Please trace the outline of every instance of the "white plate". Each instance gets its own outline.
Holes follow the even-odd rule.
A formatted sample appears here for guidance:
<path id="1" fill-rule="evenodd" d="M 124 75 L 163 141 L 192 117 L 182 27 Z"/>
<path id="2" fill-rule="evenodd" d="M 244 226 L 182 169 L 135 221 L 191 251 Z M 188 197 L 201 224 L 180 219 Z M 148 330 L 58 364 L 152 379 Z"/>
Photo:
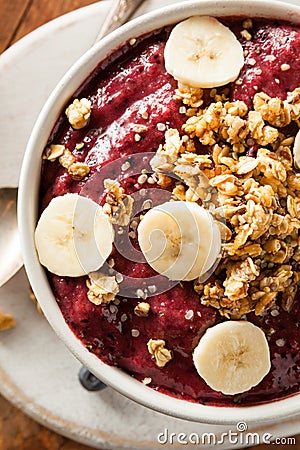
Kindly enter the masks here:
<path id="1" fill-rule="evenodd" d="M 218 442 L 221 434 L 229 431 L 228 427 L 203 425 L 168 417 L 140 406 L 108 388 L 100 393 L 89 393 L 80 386 L 77 376 L 80 365 L 58 339 L 44 318 L 38 314 L 35 306 L 29 297 L 29 285 L 23 269 L 8 283 L 0 289 L 0 311 L 13 313 L 17 321 L 17 328 L 0 334 L 0 392 L 8 399 L 37 421 L 68 437 L 96 448 L 142 450 L 158 449 L 157 435 L 167 429 L 171 433 L 199 434 L 215 433 Z M 0 56 L 0 91 L 3 114 L 0 123 L 1 147 L 0 185 L 17 185 L 21 160 L 28 136 L 41 106 L 56 83 L 69 66 L 90 46 L 98 33 L 99 27 L 110 7 L 112 1 L 106 0 L 75 11 L 51 22 L 28 35 Z M 300 433 L 300 417 L 277 424 L 260 425 L 247 431 L 261 434 L 270 433 L 274 438 Z M 226 439 L 226 444 L 215 446 L 223 449 L 231 447 L 238 448 L 247 444 L 246 432 L 237 444 Z M 160 0 L 146 0 L 139 13 L 161 6 Z M 173 446 L 167 444 L 164 448 L 181 448 L 183 444 L 174 442 Z M 195 445 L 184 445 L 186 449 L 195 448 Z M 164 0 L 164 4 L 173 3 L 173 0 Z M 204 447 L 211 447 L 206 438 Z M 237 430 L 233 425 L 232 432 Z"/>

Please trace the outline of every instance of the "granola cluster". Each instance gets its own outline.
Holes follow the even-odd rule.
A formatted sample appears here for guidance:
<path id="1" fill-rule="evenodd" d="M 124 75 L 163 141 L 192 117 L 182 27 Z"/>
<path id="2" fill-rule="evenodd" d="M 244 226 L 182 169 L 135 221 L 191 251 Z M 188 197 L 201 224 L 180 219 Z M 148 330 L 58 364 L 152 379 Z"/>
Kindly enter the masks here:
<path id="1" fill-rule="evenodd" d="M 159 148 L 151 163 L 153 170 L 161 174 L 168 174 L 178 180 L 172 192 L 179 199 L 197 202 L 210 211 L 218 222 L 223 240 L 222 260 L 214 273 L 205 283 L 195 279 L 194 288 L 201 297 L 201 303 L 217 308 L 221 314 L 229 318 L 238 318 L 252 311 L 259 316 L 280 302 L 284 310 L 291 311 L 299 284 L 300 240 L 298 233 L 300 226 L 300 175 L 295 168 L 293 145 L 300 119 L 300 87 L 289 93 L 285 101 L 270 97 L 263 93 L 257 93 L 254 98 L 253 109 L 249 110 L 245 103 L 240 101 L 229 102 L 225 92 L 217 93 L 216 89 L 211 91 L 211 102 L 203 108 L 203 92 L 180 85 L 175 96 L 181 99 L 186 109 L 187 120 L 183 126 L 183 137 L 177 130 L 167 129 L 164 145 Z"/>
<path id="2" fill-rule="evenodd" d="M 145 302 L 140 302 L 134 309 L 134 314 L 140 317 L 147 317 L 149 313 L 151 307 L 149 303 Z"/>
<path id="3" fill-rule="evenodd" d="M 148 350 L 149 352 L 155 360 L 156 363 L 158 367 L 164 367 L 172 358 L 172 353 L 165 346 L 166 344 L 164 340 L 160 340 L 150 339 L 147 344 Z"/>
<path id="4" fill-rule="evenodd" d="M 92 107 L 91 101 L 85 98 L 80 99 L 75 99 L 67 108 L 65 112 L 69 122 L 72 127 L 77 130 L 82 128 L 86 126 L 90 120 L 91 112 L 91 105 Z"/>
<path id="5" fill-rule="evenodd" d="M 90 273 L 86 283 L 88 289 L 87 296 L 90 302 L 94 303 L 95 305 L 99 305 L 104 303 L 108 303 L 114 300 L 119 291 L 119 286 L 116 280 L 115 276 L 107 276 L 101 273 L 93 272 L 95 273 Z"/>
<path id="6" fill-rule="evenodd" d="M 85 176 L 89 174 L 90 170 L 89 166 L 85 163 L 77 161 L 75 157 L 69 149 L 65 148 L 65 146 L 60 144 L 53 144 L 48 147 L 44 150 L 43 158 L 51 162 L 58 160 L 62 167 L 66 168 L 69 174 L 74 180 L 78 181 L 82 180 Z"/>
<path id="7" fill-rule="evenodd" d="M 16 323 L 15 320 L 12 315 L 8 314 L 5 314 L 0 311 L 0 331 L 5 331 L 15 327 Z"/>
<path id="8" fill-rule="evenodd" d="M 110 216 L 112 223 L 122 226 L 127 226 L 130 221 L 134 199 L 131 196 L 124 193 L 124 190 L 116 180 L 106 179 L 104 182 L 104 186 L 107 192 L 106 201 L 103 207 L 103 211 Z"/>

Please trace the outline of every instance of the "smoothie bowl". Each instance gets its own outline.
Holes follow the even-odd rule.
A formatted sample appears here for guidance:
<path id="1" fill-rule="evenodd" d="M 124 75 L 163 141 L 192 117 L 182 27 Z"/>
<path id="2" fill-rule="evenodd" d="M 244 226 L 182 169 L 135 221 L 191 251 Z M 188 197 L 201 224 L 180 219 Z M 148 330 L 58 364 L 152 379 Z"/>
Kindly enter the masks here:
<path id="1" fill-rule="evenodd" d="M 185 2 L 139 18 L 107 37 L 84 55 L 63 78 L 45 105 L 33 130 L 25 156 L 20 180 L 19 218 L 25 265 L 34 292 L 50 324 L 76 357 L 104 382 L 136 401 L 161 412 L 187 419 L 209 423 L 233 423 L 243 419 L 249 421 L 270 421 L 300 413 L 300 304 L 298 290 L 299 281 L 300 175 L 300 137 L 298 133 L 300 113 L 300 8 L 279 3 L 252 0 L 249 4 L 237 1 L 217 2 Z"/>

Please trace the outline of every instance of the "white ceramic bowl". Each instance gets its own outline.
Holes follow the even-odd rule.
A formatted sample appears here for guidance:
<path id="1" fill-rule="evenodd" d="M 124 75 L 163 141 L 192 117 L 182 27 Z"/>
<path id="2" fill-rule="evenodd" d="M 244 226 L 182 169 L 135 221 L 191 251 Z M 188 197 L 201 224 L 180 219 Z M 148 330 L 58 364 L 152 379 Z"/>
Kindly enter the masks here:
<path id="1" fill-rule="evenodd" d="M 34 233 L 37 217 L 41 161 L 42 153 L 54 124 L 66 102 L 101 60 L 127 40 L 168 24 L 174 23 L 196 14 L 218 16 L 236 16 L 261 17 L 288 20 L 300 23 L 300 7 L 267 0 L 229 0 L 223 1 L 203 0 L 186 2 L 164 8 L 145 15 L 127 24 L 105 38 L 81 57 L 62 79 L 47 101 L 34 127 L 26 150 L 21 173 L 19 192 L 19 223 L 25 267 L 32 287 L 49 322 L 57 334 L 78 359 L 105 383 L 135 401 L 160 412 L 181 418 L 205 423 L 224 424 L 236 423 L 242 419 L 248 422 L 276 421 L 300 413 L 300 393 L 288 398 L 256 406 L 236 407 L 219 407 L 197 404 L 171 397 L 157 392 L 139 382 L 118 368 L 106 365 L 86 349 L 76 337 L 65 322 L 51 290 L 44 270 L 37 257 L 34 242 Z"/>

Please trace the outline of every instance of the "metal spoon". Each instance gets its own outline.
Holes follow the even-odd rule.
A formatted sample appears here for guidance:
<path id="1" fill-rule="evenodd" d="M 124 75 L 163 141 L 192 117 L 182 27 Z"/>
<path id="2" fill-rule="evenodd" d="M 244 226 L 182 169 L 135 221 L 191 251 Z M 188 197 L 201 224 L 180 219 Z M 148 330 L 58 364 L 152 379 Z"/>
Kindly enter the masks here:
<path id="1" fill-rule="evenodd" d="M 20 247 L 17 223 L 17 200 L 18 188 L 14 187 L 1 187 L 0 190 L 0 287 L 4 285 L 23 265 L 22 257 Z M 128 20 L 144 0 L 115 0 L 109 14 L 103 24 L 95 41 L 96 43 L 107 34 L 117 28 Z"/>
<path id="2" fill-rule="evenodd" d="M 101 28 L 99 33 L 95 41 L 95 43 L 97 42 L 109 33 L 113 31 L 130 19 L 130 18 L 144 0 L 115 0 L 115 1 Z"/>
<path id="3" fill-rule="evenodd" d="M 17 195 L 18 191 L 17 188 L 0 188 L 0 252 L 0 287 L 6 283 L 21 267 L 23 265 L 20 247 L 17 223 Z"/>

